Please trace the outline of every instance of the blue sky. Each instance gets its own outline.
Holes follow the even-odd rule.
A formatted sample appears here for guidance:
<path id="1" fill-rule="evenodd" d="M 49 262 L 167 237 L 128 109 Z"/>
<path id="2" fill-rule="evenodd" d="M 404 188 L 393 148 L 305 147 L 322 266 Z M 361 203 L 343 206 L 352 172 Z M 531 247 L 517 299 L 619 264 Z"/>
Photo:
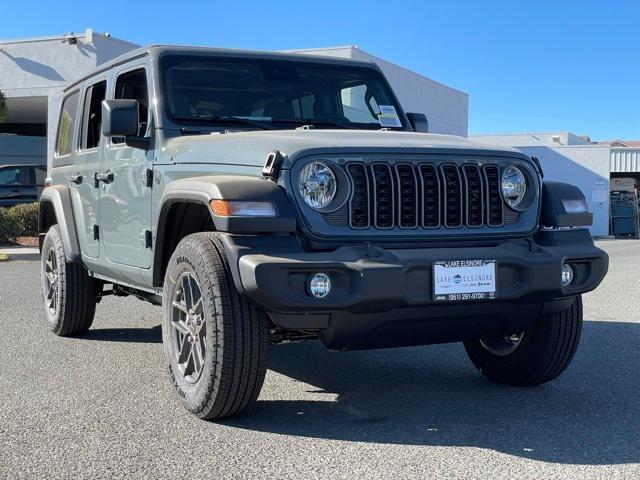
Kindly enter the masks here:
<path id="1" fill-rule="evenodd" d="M 167 43 L 275 50 L 356 44 L 362 49 L 470 94 L 469 133 L 565 131 L 589 135 L 594 139 L 640 139 L 640 53 L 637 29 L 640 24 L 640 1 L 591 2 L 587 1 L 385 1 L 268 1 L 239 0 L 228 2 L 199 0 L 178 2 L 144 1 L 61 2 L 54 9 L 46 1 L 14 2 L 4 0 L 0 9 L 3 19 L 0 37 L 13 38 L 83 31 L 86 27 L 137 43 Z"/>

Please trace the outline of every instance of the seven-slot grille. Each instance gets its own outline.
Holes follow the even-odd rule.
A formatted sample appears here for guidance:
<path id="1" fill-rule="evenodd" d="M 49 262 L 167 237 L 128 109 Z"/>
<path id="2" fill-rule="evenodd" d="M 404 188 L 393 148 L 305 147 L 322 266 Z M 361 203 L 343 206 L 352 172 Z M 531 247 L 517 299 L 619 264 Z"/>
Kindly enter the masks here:
<path id="1" fill-rule="evenodd" d="M 485 226 L 496 227 L 504 225 L 504 208 L 500 190 L 500 168 L 492 164 L 481 166 L 471 163 L 459 165 L 450 163 L 440 165 L 429 163 L 420 164 L 375 162 L 370 164 L 351 162 L 345 167 L 352 183 L 352 192 L 348 204 L 350 227 L 356 229 L 391 229 L 395 227 L 404 229 L 423 228 L 430 229 L 439 228 L 480 227 Z"/>

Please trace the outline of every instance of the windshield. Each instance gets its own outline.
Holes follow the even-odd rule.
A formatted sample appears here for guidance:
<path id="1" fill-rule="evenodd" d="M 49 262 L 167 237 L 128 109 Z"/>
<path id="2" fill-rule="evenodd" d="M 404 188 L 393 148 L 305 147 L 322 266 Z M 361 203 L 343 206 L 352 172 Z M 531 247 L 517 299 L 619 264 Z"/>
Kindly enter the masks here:
<path id="1" fill-rule="evenodd" d="M 176 124 L 230 125 L 234 128 L 251 129 L 289 129 L 304 126 L 324 128 L 377 129 L 384 128 L 405 129 L 405 122 L 384 78 L 373 68 L 308 62 L 187 55 L 169 55 L 162 57 L 160 66 L 167 116 Z"/>

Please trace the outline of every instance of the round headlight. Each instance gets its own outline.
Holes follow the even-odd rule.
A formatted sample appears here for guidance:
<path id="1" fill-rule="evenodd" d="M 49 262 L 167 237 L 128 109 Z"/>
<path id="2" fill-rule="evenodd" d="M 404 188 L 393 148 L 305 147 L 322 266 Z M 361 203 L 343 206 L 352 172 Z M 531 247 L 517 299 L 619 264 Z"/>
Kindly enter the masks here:
<path id="1" fill-rule="evenodd" d="M 299 175 L 298 184 L 300 194 L 306 203 L 312 208 L 317 209 L 321 209 L 327 206 L 334 199 L 337 189 L 337 183 L 335 175 L 329 166 L 321 162 L 312 162 L 303 167 Z"/>
<path id="2" fill-rule="evenodd" d="M 510 207 L 517 207 L 522 202 L 525 197 L 527 188 L 527 183 L 526 178 L 522 171 L 517 167 L 513 166 L 509 166 L 503 171 L 501 185 L 503 198 Z"/>

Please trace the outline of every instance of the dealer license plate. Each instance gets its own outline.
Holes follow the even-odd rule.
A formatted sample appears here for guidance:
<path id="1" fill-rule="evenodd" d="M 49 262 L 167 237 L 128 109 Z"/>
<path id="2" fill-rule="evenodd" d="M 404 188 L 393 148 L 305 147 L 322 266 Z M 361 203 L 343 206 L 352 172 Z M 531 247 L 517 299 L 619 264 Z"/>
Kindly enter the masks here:
<path id="1" fill-rule="evenodd" d="M 496 299 L 496 260 L 448 260 L 433 262 L 433 277 L 434 301 L 439 302 L 471 301 Z"/>

